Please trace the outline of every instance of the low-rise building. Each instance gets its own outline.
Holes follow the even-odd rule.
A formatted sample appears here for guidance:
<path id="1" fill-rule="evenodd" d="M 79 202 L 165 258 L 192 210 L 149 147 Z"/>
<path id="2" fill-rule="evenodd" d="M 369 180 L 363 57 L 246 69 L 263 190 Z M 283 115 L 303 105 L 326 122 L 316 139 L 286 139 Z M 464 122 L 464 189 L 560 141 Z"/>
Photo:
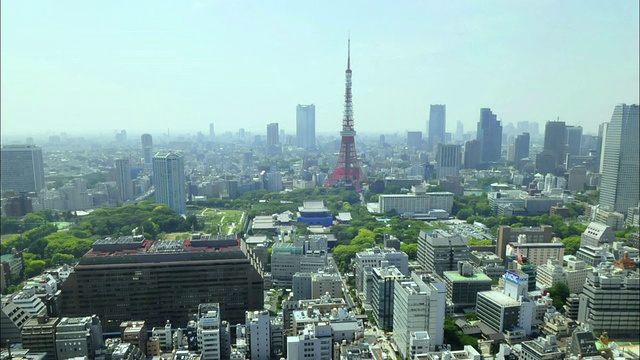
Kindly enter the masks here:
<path id="1" fill-rule="evenodd" d="M 512 331 L 517 333 L 521 332 L 525 335 L 531 335 L 536 317 L 537 305 L 529 296 L 528 289 L 528 275 L 523 272 L 518 270 L 506 271 L 504 277 L 504 288 L 502 292 L 497 290 L 479 292 L 476 306 L 478 318 L 494 330 L 498 332 Z"/>
<path id="2" fill-rule="evenodd" d="M 527 243 L 517 242 L 508 244 L 506 252 L 507 257 L 516 257 L 520 255 L 527 258 L 529 262 L 535 265 L 544 265 L 549 258 L 562 259 L 564 255 L 565 244 L 558 240 L 550 243 Z"/>
<path id="3" fill-rule="evenodd" d="M 584 231 L 581 235 L 580 247 L 586 246 L 599 247 L 605 244 L 609 244 L 610 245 L 614 243 L 615 239 L 614 231 L 611 227 L 604 224 L 599 223 L 595 222 L 591 222 Z"/>
<path id="4" fill-rule="evenodd" d="M 331 360 L 333 355 L 332 346 L 331 328 L 329 324 L 324 323 L 316 325 L 308 324 L 298 335 L 287 337 L 287 360 L 303 360 L 308 359 Z"/>
<path id="5" fill-rule="evenodd" d="M 521 360 L 547 360 L 564 359 L 564 352 L 560 350 L 556 337 L 553 335 L 548 335 L 545 337 L 540 337 L 534 340 L 521 342 L 522 352 Z"/>
<path id="6" fill-rule="evenodd" d="M 58 318 L 51 318 L 45 315 L 42 315 L 28 320 L 24 325 L 22 329 L 22 344 L 23 348 L 29 349 L 34 352 L 42 352 L 47 353 L 46 360 L 56 360 L 56 345 L 55 341 L 56 333 L 56 327 L 60 319 Z"/>
<path id="7" fill-rule="evenodd" d="M 88 317 L 80 317 L 72 318 L 62 317 L 56 326 L 55 335 L 55 340 L 57 359 L 66 359 L 76 357 L 85 357 L 89 359 L 93 359 L 101 354 L 101 349 L 103 345 L 103 338 L 102 327 L 99 319 L 96 315 Z"/>
<path id="8" fill-rule="evenodd" d="M 547 260 L 546 264 L 539 265 L 537 268 L 537 282 L 542 286 L 548 289 L 554 286 L 558 283 L 562 282 L 567 283 L 566 275 L 563 268 L 561 263 L 556 258 L 551 258 Z"/>
<path id="9" fill-rule="evenodd" d="M 576 253 L 576 259 L 583 261 L 588 266 L 592 267 L 596 267 L 603 261 L 612 262 L 616 260 L 612 252 L 611 253 L 608 245 L 604 245 L 600 247 L 584 246 L 579 248 Z"/>
<path id="10" fill-rule="evenodd" d="M 0 339 L 2 344 L 7 344 L 8 341 L 10 344 L 21 343 L 21 332 L 23 326 L 32 316 L 12 301 L 10 295 L 2 296 L 0 315 Z"/>
<path id="11" fill-rule="evenodd" d="M 455 308 L 461 310 L 467 308 L 475 308 L 478 292 L 491 290 L 492 280 L 486 275 L 475 271 L 471 263 L 467 262 L 459 262 L 457 271 L 447 271 L 443 272 L 443 278 L 446 283 L 447 299 L 453 303 Z"/>

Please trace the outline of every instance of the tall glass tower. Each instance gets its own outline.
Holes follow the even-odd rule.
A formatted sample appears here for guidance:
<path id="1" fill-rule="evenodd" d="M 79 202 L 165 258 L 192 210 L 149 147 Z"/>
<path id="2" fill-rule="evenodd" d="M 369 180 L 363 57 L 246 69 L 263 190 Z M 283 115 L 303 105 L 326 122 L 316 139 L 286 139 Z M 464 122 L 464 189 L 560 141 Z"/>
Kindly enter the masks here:
<path id="1" fill-rule="evenodd" d="M 158 153 L 153 158 L 153 178 L 155 189 L 155 197 L 156 203 L 169 205 L 177 214 L 186 214 L 185 176 L 184 169 L 184 164 L 182 156 L 172 152 L 166 153 Z"/>
<path id="2" fill-rule="evenodd" d="M 620 212 L 626 214 L 629 207 L 637 207 L 639 202 L 639 133 L 639 104 L 632 105 L 620 104 L 615 107 L 611 120 L 608 124 L 603 149 L 602 174 L 600 191 L 600 205 L 607 210 Z"/>
<path id="3" fill-rule="evenodd" d="M 428 125 L 427 146 L 429 151 L 431 151 L 435 148 L 437 144 L 441 143 L 445 143 L 446 119 L 446 105 L 440 104 L 435 104 L 430 106 L 430 112 Z"/>
<path id="4" fill-rule="evenodd" d="M 298 104 L 296 108 L 296 145 L 306 150 L 312 151 L 316 149 L 315 112 L 315 104 L 305 105 Z"/>
<path id="5" fill-rule="evenodd" d="M 480 143 L 481 149 L 480 153 L 481 159 L 481 163 L 488 163 L 500 160 L 501 156 L 502 136 L 502 126 L 496 115 L 492 113 L 491 108 L 480 108 L 480 119 L 477 126 L 477 139 Z"/>
<path id="6" fill-rule="evenodd" d="M 1 150 L 1 169 L 0 173 L 1 177 L 1 185 L 2 191 L 11 190 L 18 192 L 38 192 L 45 187 L 42 150 L 40 147 L 33 145 L 4 145 Z"/>

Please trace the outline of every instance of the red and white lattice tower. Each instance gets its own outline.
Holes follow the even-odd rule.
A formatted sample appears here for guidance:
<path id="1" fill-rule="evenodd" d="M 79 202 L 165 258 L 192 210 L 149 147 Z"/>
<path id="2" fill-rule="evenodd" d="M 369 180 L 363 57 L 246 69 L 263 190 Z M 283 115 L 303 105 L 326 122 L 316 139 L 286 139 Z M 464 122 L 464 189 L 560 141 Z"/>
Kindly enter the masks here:
<path id="1" fill-rule="evenodd" d="M 359 164 L 355 146 L 355 137 L 356 133 L 354 126 L 352 96 L 352 72 L 350 68 L 350 38 L 348 41 L 348 58 L 346 74 L 345 101 L 341 135 L 341 148 L 336 166 L 326 183 L 324 187 L 341 187 L 353 189 L 362 192 L 362 183 L 366 183 L 366 178 Z"/>

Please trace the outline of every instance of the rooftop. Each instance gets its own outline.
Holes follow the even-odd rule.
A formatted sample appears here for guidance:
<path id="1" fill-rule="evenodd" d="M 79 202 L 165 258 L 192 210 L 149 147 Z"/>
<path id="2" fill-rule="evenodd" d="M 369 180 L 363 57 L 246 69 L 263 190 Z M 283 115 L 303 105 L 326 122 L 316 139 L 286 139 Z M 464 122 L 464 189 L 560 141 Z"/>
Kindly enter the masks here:
<path id="1" fill-rule="evenodd" d="M 194 238 L 187 240 L 147 240 L 139 236 L 133 237 L 105 238 L 96 240 L 91 248 L 80 260 L 80 265 L 87 265 L 105 263 L 151 262 L 157 262 L 190 260 L 232 259 L 241 256 L 235 252 L 240 252 L 239 243 L 235 236 L 203 236 L 203 234 L 194 234 Z"/>
<path id="2" fill-rule="evenodd" d="M 508 307 L 509 306 L 519 306 L 520 304 L 518 301 L 499 291 L 492 290 L 490 291 L 485 291 L 477 293 L 486 297 L 496 303 L 502 306 Z"/>
<path id="3" fill-rule="evenodd" d="M 457 281 L 462 282 L 492 282 L 491 278 L 486 275 L 482 273 L 474 272 L 472 276 L 463 276 L 457 271 L 444 271 L 443 274 L 444 277 L 450 279 L 455 282 Z"/>

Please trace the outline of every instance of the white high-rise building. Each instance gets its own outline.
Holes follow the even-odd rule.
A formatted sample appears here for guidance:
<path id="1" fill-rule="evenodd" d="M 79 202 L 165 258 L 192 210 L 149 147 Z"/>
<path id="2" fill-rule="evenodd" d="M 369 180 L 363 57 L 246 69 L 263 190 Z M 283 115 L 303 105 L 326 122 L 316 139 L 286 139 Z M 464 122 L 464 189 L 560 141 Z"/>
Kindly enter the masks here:
<path id="1" fill-rule="evenodd" d="M 415 354 L 410 347 L 412 333 L 426 330 L 428 335 L 430 351 L 434 351 L 435 347 L 443 344 L 444 334 L 444 324 L 446 301 L 446 286 L 443 280 L 436 277 L 430 278 L 424 278 L 413 272 L 410 280 L 396 280 L 394 291 L 394 302 L 393 331 L 395 341 L 403 358 L 412 358 Z"/>
<path id="2" fill-rule="evenodd" d="M 262 360 L 260 359 L 269 360 L 271 355 L 270 323 L 270 317 L 268 311 L 248 311 L 246 314 L 246 328 L 248 333 L 249 345 L 251 355 L 251 359 Z"/>
<path id="3" fill-rule="evenodd" d="M 296 145 L 306 150 L 315 150 L 316 148 L 315 114 L 315 105 L 312 104 L 308 105 L 302 105 L 298 104 L 296 108 Z"/>
<path id="4" fill-rule="evenodd" d="M 201 353 L 202 360 L 221 359 L 221 333 L 220 324 L 221 326 L 219 303 L 207 303 L 205 304 L 199 304 L 198 311 L 197 336 L 198 347 Z"/>
<path id="5" fill-rule="evenodd" d="M 42 151 L 40 147 L 33 145 L 4 145 L 1 150 L 1 159 L 0 163 L 1 169 L 0 173 L 1 181 L 1 188 L 3 192 L 7 190 L 13 190 L 19 192 L 25 191 L 28 192 L 38 192 L 45 187 Z"/>
<path id="6" fill-rule="evenodd" d="M 626 214 L 629 208 L 637 207 L 639 202 L 639 138 L 639 104 L 632 105 L 620 104 L 615 107 L 611 120 L 606 129 L 606 137 L 603 141 L 600 196 L 600 205 L 610 211 L 615 211 Z"/>
<path id="7" fill-rule="evenodd" d="M 177 214 L 186 214 L 185 176 L 184 169 L 184 164 L 182 156 L 172 152 L 166 153 L 158 153 L 153 158 L 153 178 L 155 189 L 155 197 L 156 203 L 169 205 Z"/>

